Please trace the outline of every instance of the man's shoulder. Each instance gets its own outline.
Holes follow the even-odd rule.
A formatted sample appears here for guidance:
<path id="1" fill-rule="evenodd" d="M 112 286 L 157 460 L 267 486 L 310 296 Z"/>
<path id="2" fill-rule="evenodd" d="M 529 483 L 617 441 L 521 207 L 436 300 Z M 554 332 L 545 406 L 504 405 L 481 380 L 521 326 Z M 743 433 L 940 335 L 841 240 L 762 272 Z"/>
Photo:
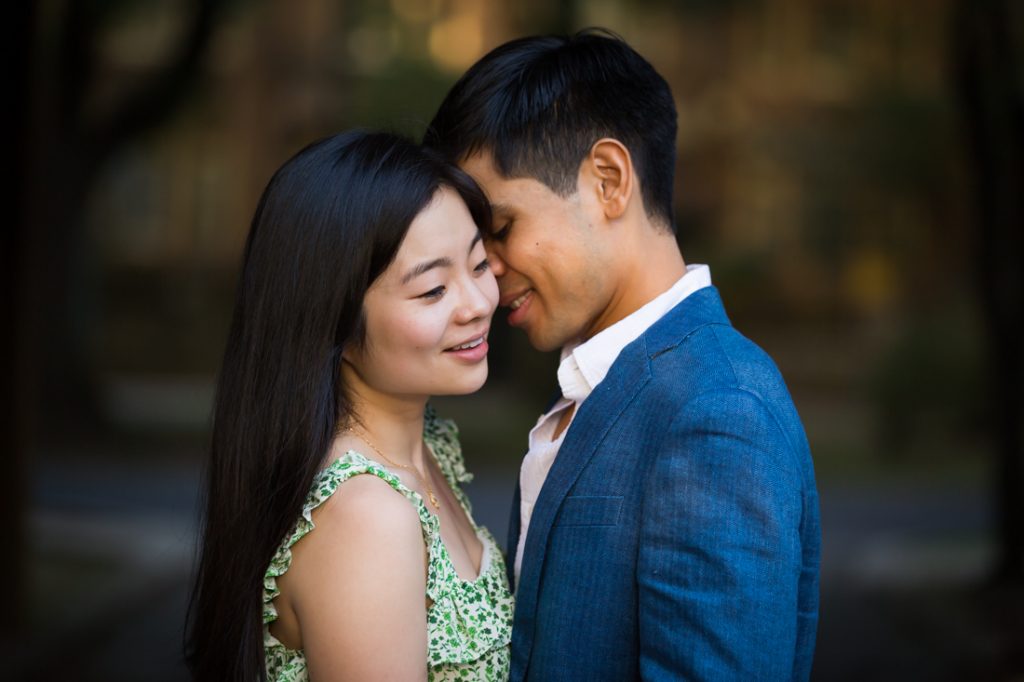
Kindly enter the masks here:
<path id="1" fill-rule="evenodd" d="M 699 396 L 715 392 L 741 390 L 763 399 L 772 411 L 783 406 L 788 411 L 791 400 L 778 367 L 766 351 L 735 328 L 728 317 L 717 289 L 709 286 L 696 291 L 671 310 L 621 354 L 616 362 L 624 370 L 642 363 L 650 379 L 642 404 L 646 409 L 656 405 L 660 412 L 672 412 Z"/>
<path id="2" fill-rule="evenodd" d="M 807 447 L 799 416 L 782 374 L 768 353 L 729 324 L 708 324 L 694 330 L 676 346 L 658 356 L 651 358 L 651 381 L 645 404 L 657 407 L 659 413 L 689 420 L 702 420 L 712 413 L 731 419 L 739 415 L 749 422 L 759 414 L 766 424 L 777 424 L 794 450 L 805 453 Z"/>
<path id="3" fill-rule="evenodd" d="M 716 389 L 743 388 L 757 388 L 766 382 L 773 383 L 781 381 L 781 376 L 775 363 L 764 350 L 727 323 L 708 323 L 691 330 L 674 345 L 650 357 L 652 377 L 656 384 L 662 384 L 664 388 L 678 387 L 681 395 L 694 395 L 694 391 L 702 392 Z"/>

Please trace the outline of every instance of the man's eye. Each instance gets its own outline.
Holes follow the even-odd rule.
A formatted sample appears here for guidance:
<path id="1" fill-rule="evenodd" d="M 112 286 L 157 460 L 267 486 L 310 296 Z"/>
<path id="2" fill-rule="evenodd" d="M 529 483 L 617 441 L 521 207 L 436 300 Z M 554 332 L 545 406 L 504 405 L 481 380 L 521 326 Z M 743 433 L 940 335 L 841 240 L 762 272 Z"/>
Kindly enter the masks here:
<path id="1" fill-rule="evenodd" d="M 490 237 L 492 239 L 500 242 L 505 240 L 507 237 L 512 223 L 511 221 L 506 223 L 501 227 L 491 232 Z"/>
<path id="2" fill-rule="evenodd" d="M 423 299 L 435 299 L 439 298 L 444 294 L 446 290 L 444 286 L 439 286 L 417 297 Z"/>

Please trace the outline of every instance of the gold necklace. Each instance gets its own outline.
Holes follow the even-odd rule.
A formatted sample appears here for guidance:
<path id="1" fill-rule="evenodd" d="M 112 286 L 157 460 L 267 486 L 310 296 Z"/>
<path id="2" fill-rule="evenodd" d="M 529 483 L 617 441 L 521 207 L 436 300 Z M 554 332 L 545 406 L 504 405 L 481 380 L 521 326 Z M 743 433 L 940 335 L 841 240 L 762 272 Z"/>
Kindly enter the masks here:
<path id="1" fill-rule="evenodd" d="M 436 510 L 440 510 L 440 503 L 434 492 L 425 478 L 412 466 L 395 462 L 389 458 L 372 442 L 363 434 L 355 431 L 352 427 L 346 427 L 344 430 L 351 433 L 371 447 L 379 456 L 392 466 L 407 470 L 413 474 L 421 483 L 425 489 L 429 500 Z"/>

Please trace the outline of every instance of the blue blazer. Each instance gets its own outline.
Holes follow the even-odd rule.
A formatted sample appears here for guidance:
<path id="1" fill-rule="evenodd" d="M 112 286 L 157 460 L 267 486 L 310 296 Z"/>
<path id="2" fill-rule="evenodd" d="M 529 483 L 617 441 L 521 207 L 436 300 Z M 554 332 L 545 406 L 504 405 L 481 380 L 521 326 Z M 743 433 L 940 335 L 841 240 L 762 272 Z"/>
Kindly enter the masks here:
<path id="1" fill-rule="evenodd" d="M 512 648 L 511 680 L 806 680 L 810 673 L 817 624 L 820 533 L 817 496 L 809 447 L 793 402 L 772 359 L 731 326 L 715 288 L 696 291 L 623 350 L 604 379 L 578 409 L 533 510 L 517 587 Z M 510 580 L 519 533 L 519 491 L 517 487 L 509 529 Z"/>

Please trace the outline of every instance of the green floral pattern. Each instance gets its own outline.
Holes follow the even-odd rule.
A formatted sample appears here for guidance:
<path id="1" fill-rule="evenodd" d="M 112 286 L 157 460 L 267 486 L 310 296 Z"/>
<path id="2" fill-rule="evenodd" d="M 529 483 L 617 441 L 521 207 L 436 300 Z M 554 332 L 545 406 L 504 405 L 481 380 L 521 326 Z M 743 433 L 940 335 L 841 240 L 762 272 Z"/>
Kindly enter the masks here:
<path id="1" fill-rule="evenodd" d="M 279 593 L 275 580 L 287 571 L 291 563 L 291 546 L 315 528 L 311 512 L 329 498 L 345 480 L 360 474 L 376 475 L 410 500 L 417 509 L 429 558 L 426 595 L 433 602 L 427 612 L 428 630 L 428 680 L 498 681 L 508 679 L 513 607 L 502 556 L 493 536 L 484 528 L 473 525 L 484 546 L 485 558 L 480 575 L 474 581 L 459 578 L 441 538 L 438 518 L 428 510 L 422 498 L 382 465 L 351 449 L 322 470 L 315 479 L 297 524 L 279 548 L 265 573 L 263 597 L 264 646 L 268 679 L 274 682 L 295 682 L 308 679 L 305 656 L 301 650 L 288 649 L 269 632 L 269 624 L 278 618 L 273 601 Z M 429 407 L 425 418 L 424 437 L 454 494 L 472 522 L 471 506 L 460 485 L 473 479 L 465 468 L 455 424 L 448 420 L 439 420 Z"/>

